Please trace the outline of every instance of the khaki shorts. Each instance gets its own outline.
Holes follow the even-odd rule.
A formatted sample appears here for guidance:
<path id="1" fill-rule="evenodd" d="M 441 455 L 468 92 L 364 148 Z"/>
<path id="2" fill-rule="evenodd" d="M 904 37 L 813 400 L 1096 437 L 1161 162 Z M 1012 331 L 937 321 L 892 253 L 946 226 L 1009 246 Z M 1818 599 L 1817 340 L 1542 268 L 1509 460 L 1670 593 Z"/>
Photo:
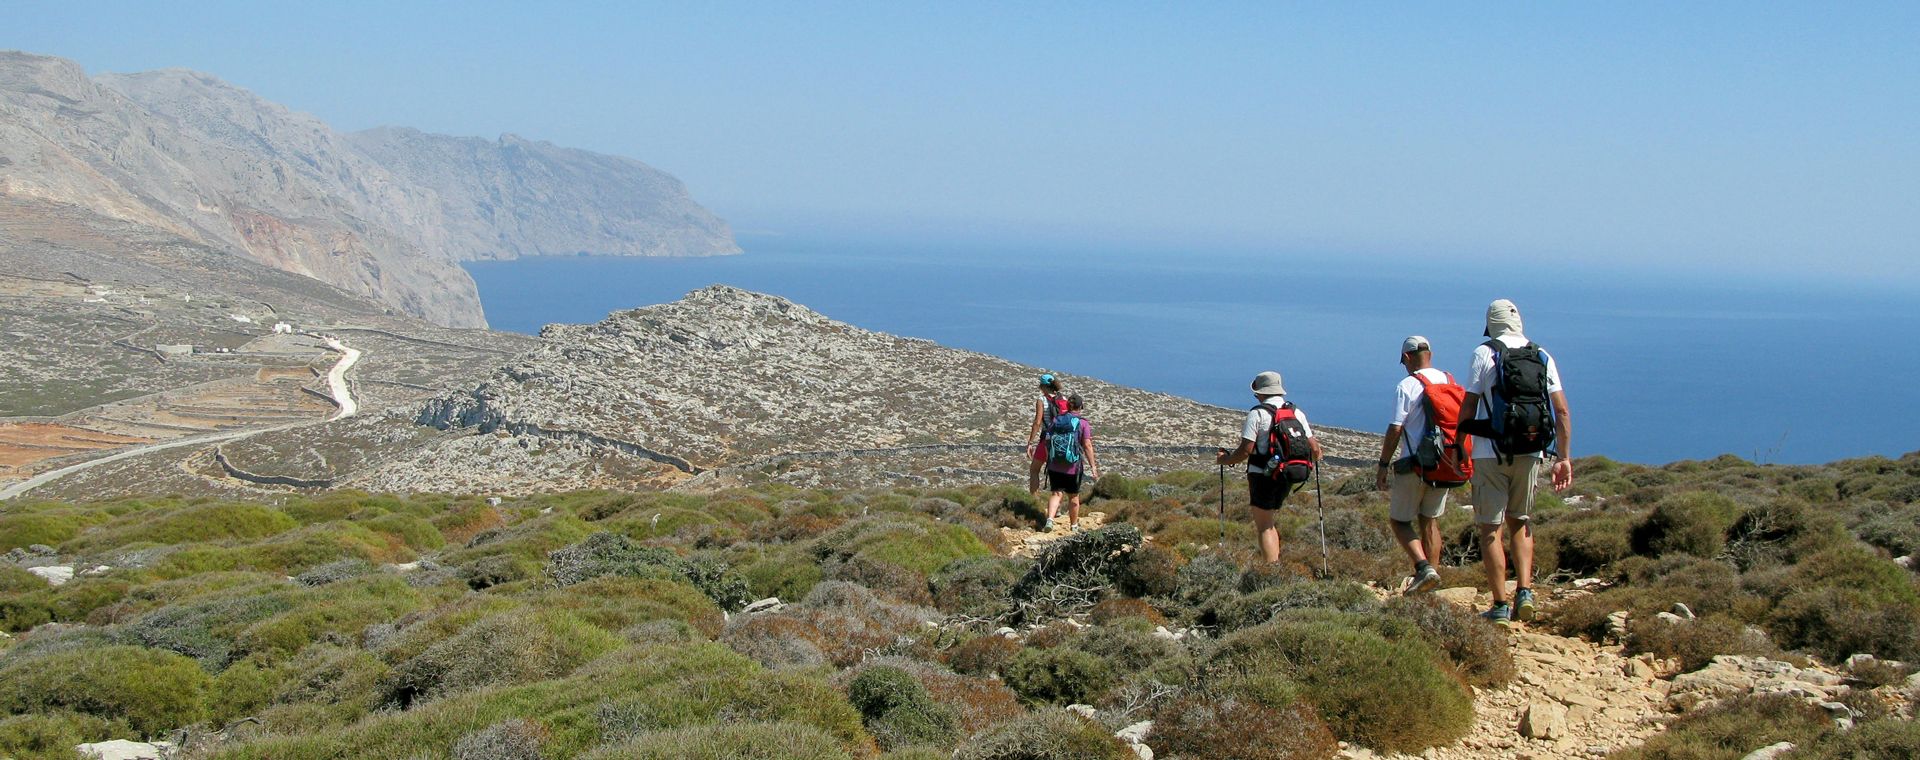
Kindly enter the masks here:
<path id="1" fill-rule="evenodd" d="M 1439 518 L 1444 510 L 1449 490 L 1430 486 L 1415 473 L 1395 473 L 1390 476 L 1390 519 L 1397 522 L 1412 523 L 1417 515 L 1432 518 Z"/>
<path id="2" fill-rule="evenodd" d="M 1475 521 L 1483 525 L 1499 525 L 1507 520 L 1526 521 L 1535 496 L 1537 479 L 1543 459 L 1529 456 L 1519 456 L 1511 464 L 1503 464 L 1497 459 L 1475 459 L 1471 486 Z"/>

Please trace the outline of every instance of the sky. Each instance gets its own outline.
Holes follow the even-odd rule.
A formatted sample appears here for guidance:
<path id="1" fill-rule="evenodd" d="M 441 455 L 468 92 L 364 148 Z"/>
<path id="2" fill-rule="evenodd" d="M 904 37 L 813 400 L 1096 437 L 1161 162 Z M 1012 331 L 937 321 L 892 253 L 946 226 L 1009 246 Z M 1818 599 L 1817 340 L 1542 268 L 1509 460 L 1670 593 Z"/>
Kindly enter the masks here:
<path id="1" fill-rule="evenodd" d="M 506 133 L 637 158 L 674 174 L 747 240 L 774 234 L 1039 241 L 1192 250 L 1238 248 L 1373 259 L 1457 259 L 1470 266 L 1561 261 L 1588 271 L 1679 272 L 1911 288 L 1920 272 L 1920 3 L 1280 3 L 878 3 L 114 2 L 13 0 L 0 5 L 0 46 L 72 58 L 92 72 L 182 67 L 205 71 L 349 131 L 387 124 L 490 138 Z"/>

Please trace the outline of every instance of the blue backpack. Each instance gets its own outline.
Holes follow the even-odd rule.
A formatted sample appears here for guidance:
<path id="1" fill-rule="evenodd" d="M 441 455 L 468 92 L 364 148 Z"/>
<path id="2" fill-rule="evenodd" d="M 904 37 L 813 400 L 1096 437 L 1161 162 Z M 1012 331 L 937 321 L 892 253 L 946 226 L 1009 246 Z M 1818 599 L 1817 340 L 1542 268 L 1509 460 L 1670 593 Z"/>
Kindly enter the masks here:
<path id="1" fill-rule="evenodd" d="M 1077 465 L 1081 461 L 1080 441 L 1081 419 L 1077 414 L 1065 413 L 1054 416 L 1048 428 L 1048 461 L 1050 465 L 1069 467 Z"/>

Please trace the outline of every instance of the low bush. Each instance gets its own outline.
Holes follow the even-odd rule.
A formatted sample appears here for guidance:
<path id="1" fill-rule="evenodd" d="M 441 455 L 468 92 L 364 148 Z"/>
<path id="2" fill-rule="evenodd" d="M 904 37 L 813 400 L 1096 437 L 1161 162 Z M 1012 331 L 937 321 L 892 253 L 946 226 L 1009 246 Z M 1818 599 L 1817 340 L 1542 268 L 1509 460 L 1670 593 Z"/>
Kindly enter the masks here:
<path id="1" fill-rule="evenodd" d="M 1115 575 L 1114 580 L 1121 593 L 1133 597 L 1157 597 L 1173 594 L 1177 588 L 1178 574 L 1184 562 L 1180 554 L 1156 542 L 1146 541 L 1129 553 Z"/>
<path id="2" fill-rule="evenodd" d="M 1006 610 L 1009 590 L 1025 571 L 1024 563 L 1011 559 L 984 556 L 960 559 L 950 563 L 932 577 L 933 603 L 940 611 L 974 617 L 996 617 Z"/>
<path id="3" fill-rule="evenodd" d="M 1121 674 L 1114 664 L 1085 651 L 1068 647 L 1058 647 L 1049 649 L 1027 648 L 1018 653 L 1006 667 L 1004 680 L 1015 693 L 1032 703 L 1061 705 L 1096 702 L 1118 682 Z"/>
<path id="4" fill-rule="evenodd" d="M 1209 602 L 1201 614 L 1203 624 L 1215 626 L 1225 633 L 1267 622 L 1286 610 L 1320 608 L 1354 612 L 1365 612 L 1379 609 L 1379 603 L 1367 588 L 1351 581 L 1295 581 L 1282 585 L 1269 587 L 1245 595 L 1222 595 Z"/>
<path id="5" fill-rule="evenodd" d="M 825 634 L 808 621 L 794 616 L 775 614 L 759 614 L 734 618 L 717 639 L 723 644 L 767 668 L 820 666 L 829 663 L 826 648 L 822 646 Z"/>
<path id="6" fill-rule="evenodd" d="M 925 688 L 912 675 L 896 667 L 876 666 L 862 669 L 848 684 L 848 700 L 860 713 L 867 728 L 883 750 L 916 745 L 951 746 L 959 737 L 958 717 L 951 709 L 934 701 Z"/>
<path id="7" fill-rule="evenodd" d="M 1832 516 L 1814 510 L 1802 500 L 1784 497 L 1767 500 L 1743 510 L 1726 533 L 1725 555 L 1743 572 L 1769 565 L 1790 565 L 1844 540 L 1844 533 Z"/>
<path id="8" fill-rule="evenodd" d="M 1689 713 L 1672 722 L 1664 732 L 1649 739 L 1642 746 L 1617 752 L 1610 756 L 1614 760 L 1694 760 L 1700 758 L 1722 758 L 1737 760 L 1753 750 L 1784 741 L 1804 746 L 1830 731 L 1832 723 L 1822 710 L 1790 695 L 1776 694 L 1763 696 L 1740 696 Z"/>
<path id="9" fill-rule="evenodd" d="M 1136 760 L 1133 751 L 1101 725 L 1064 710 L 1056 708 L 1039 711 L 977 735 L 959 747 L 953 755 L 954 760 Z"/>
<path id="10" fill-rule="evenodd" d="M 1739 513 L 1739 506 L 1730 498 L 1716 492 L 1690 491 L 1663 498 L 1646 517 L 1632 527 L 1629 543 L 1636 554 L 1655 556 L 1677 552 L 1710 559 L 1719 554 L 1724 543 L 1725 533 Z"/>
<path id="11" fill-rule="evenodd" d="M 1242 569 L 1232 560 L 1222 553 L 1210 552 L 1196 556 L 1179 569 L 1176 578 L 1175 598 L 1187 604 L 1198 604 L 1223 592 L 1233 591 L 1237 588 L 1242 575 Z"/>
<path id="12" fill-rule="evenodd" d="M 1854 528 L 1855 535 L 1868 544 L 1884 549 L 1894 556 L 1905 556 L 1920 552 L 1920 504 L 1911 504 L 1901 507 L 1887 507 L 1870 515 L 1860 524 Z"/>
<path id="13" fill-rule="evenodd" d="M 110 721 L 94 716 L 68 712 L 50 712 L 33 714 L 13 715 L 0 720 L 0 755 L 21 760 L 82 760 L 74 749 L 77 744 L 101 741 L 114 736 L 122 736 L 132 733 L 123 722 Z"/>
<path id="14" fill-rule="evenodd" d="M 717 557 L 704 554 L 685 559 L 667 549 L 639 546 L 622 534 L 599 532 L 588 536 L 583 541 L 552 552 L 545 569 L 546 574 L 556 584 L 563 587 L 606 576 L 686 581 L 706 594 L 724 609 L 739 609 L 750 601 L 746 579 L 730 571 L 725 563 Z"/>
<path id="15" fill-rule="evenodd" d="M 367 626 L 397 618 L 420 607 L 424 601 L 421 594 L 398 577 L 382 574 L 306 591 L 291 598 L 292 608 L 249 625 L 232 636 L 235 651 L 275 658 L 289 656 L 316 642 L 353 643 Z"/>
<path id="16" fill-rule="evenodd" d="M 196 659 L 210 671 L 219 671 L 243 654 L 235 640 L 246 627 L 294 608 L 296 596 L 291 587 L 260 589 L 242 588 L 202 600 L 166 607 L 147 614 L 128 625 L 125 631 L 130 639 L 143 646 L 170 651 Z"/>
<path id="17" fill-rule="evenodd" d="M 566 588 L 547 591 L 537 597 L 536 605 L 542 608 L 568 611 L 596 626 L 609 631 L 617 631 L 650 621 L 672 620 L 684 622 L 705 637 L 717 636 L 725 624 L 724 614 L 712 598 L 684 581 L 616 576 L 604 576 Z"/>
<path id="18" fill-rule="evenodd" d="M 907 633 L 919 631 L 926 622 L 938 619 L 938 614 L 928 609 L 887 599 L 861 586 L 837 581 L 826 581 L 816 586 L 803 601 L 777 614 L 801 621 L 820 633 L 815 640 L 834 665 L 843 667 L 860 661 L 866 652 L 888 646 Z"/>
<path id="19" fill-rule="evenodd" d="M 852 757 L 834 738 L 814 727 L 796 723 L 730 723 L 723 725 L 688 727 L 642 734 L 624 743 L 599 749 L 583 756 L 583 760 L 815 760 L 833 760 Z"/>
<path id="20" fill-rule="evenodd" d="M 825 578 L 857 584 L 906 603 L 928 606 L 933 604 L 927 577 L 920 572 L 898 565 L 862 556 L 855 556 L 842 559 L 830 559 L 821 568 Z"/>
<path id="21" fill-rule="evenodd" d="M 997 676 L 1023 648 L 1018 642 L 996 634 L 987 634 L 970 639 L 951 650 L 948 655 L 948 663 L 956 672 L 977 676 Z"/>
<path id="22" fill-rule="evenodd" d="M 541 750 L 551 733 L 541 724 L 521 718 L 517 718 L 499 722 L 461 737 L 452 748 L 453 760 L 545 760 Z"/>
<path id="23" fill-rule="evenodd" d="M 26 713 L 42 714 L 66 711 L 124 723 L 142 735 L 155 735 L 203 720 L 207 714 L 206 702 L 212 679 L 191 659 L 173 653 L 130 646 L 107 646 L 54 654 L 30 659 L 12 658 L 0 671 L 0 710 L 15 715 Z"/>
<path id="24" fill-rule="evenodd" d="M 1256 702 L 1228 697 L 1223 699 L 1191 693 L 1167 703 L 1153 713 L 1153 726 L 1146 742 L 1159 754 L 1193 760 L 1327 760 L 1339 752 L 1338 742 L 1310 705 L 1296 702 L 1277 709 Z"/>
<path id="25" fill-rule="evenodd" d="M 759 598 L 775 597 L 789 601 L 803 598 L 823 577 L 821 567 L 799 550 L 792 548 L 779 548 L 768 550 L 754 561 L 742 565 L 740 572 L 747 582 L 750 595 Z"/>
<path id="26" fill-rule="evenodd" d="M 896 657 L 885 657 L 871 662 L 876 665 L 898 668 L 914 677 L 933 700 L 951 710 L 958 720 L 960 736 L 971 735 L 1025 715 L 1026 711 L 1015 694 L 1002 682 L 985 677 L 962 675 L 929 663 Z"/>
<path id="27" fill-rule="evenodd" d="M 1498 627 L 1432 596 L 1398 597 L 1385 606 L 1388 615 L 1410 622 L 1419 630 L 1421 637 L 1432 644 L 1454 664 L 1468 684 L 1477 688 L 1499 688 L 1508 684 L 1516 674 L 1516 668 L 1506 635 Z"/>
<path id="28" fill-rule="evenodd" d="M 1716 614 L 1692 620 L 1673 622 L 1657 618 L 1639 618 L 1630 622 L 1626 648 L 1629 653 L 1650 653 L 1662 658 L 1679 659 L 1683 671 L 1692 671 L 1709 665 L 1715 656 L 1723 654 L 1764 656 L 1777 654 L 1777 650 L 1764 634 L 1726 616 Z"/>
<path id="29" fill-rule="evenodd" d="M 1106 475 L 1093 482 L 1092 497 L 1118 501 L 1143 501 L 1149 498 L 1149 481 L 1130 478 L 1118 475 Z"/>
<path id="30" fill-rule="evenodd" d="M 1122 673 L 1141 673 L 1153 671 L 1157 665 L 1173 660 L 1184 660 L 1186 656 L 1185 648 L 1174 641 L 1152 635 L 1142 626 L 1127 627 L 1112 625 L 1090 627 L 1073 640 L 1072 646 L 1107 661 Z"/>
<path id="31" fill-rule="evenodd" d="M 1802 746 L 1790 755 L 1796 760 L 1867 760 L 1882 758 L 1920 758 L 1920 721 L 1911 720 L 1883 719 L 1864 723 L 1850 731 L 1831 733 L 1809 746 Z"/>
<path id="32" fill-rule="evenodd" d="M 0 552 L 37 545 L 56 546 L 77 536 L 88 524 L 77 515 L 57 512 L 37 513 L 0 514 Z"/>
<path id="33" fill-rule="evenodd" d="M 1089 620 L 1098 625 L 1108 625 L 1131 619 L 1143 620 L 1148 626 L 1159 626 L 1168 623 L 1167 619 L 1151 605 L 1137 598 L 1117 597 L 1104 600 L 1094 606 L 1089 612 Z"/>
<path id="34" fill-rule="evenodd" d="M 1382 752 L 1414 752 L 1455 741 L 1470 728 L 1473 717 L 1471 695 L 1434 660 L 1425 642 L 1389 641 L 1374 633 L 1329 622 L 1292 623 L 1283 621 L 1245 629 L 1226 636 L 1212 656 L 1211 669 L 1224 675 L 1257 675 L 1273 667 L 1300 685 L 1302 698 L 1311 703 L 1338 737 Z"/>
<path id="35" fill-rule="evenodd" d="M 620 638 L 562 611 L 531 610 L 487 617 L 396 665 L 382 684 L 387 701 L 401 707 L 489 685 L 525 683 L 560 678 L 587 661 L 623 645 Z"/>
<path id="36" fill-rule="evenodd" d="M 1325 538 L 1330 547 L 1362 552 L 1384 552 L 1395 546 L 1385 532 L 1367 519 L 1362 512 L 1352 509 L 1335 509 L 1326 513 L 1325 524 Z M 1295 533 L 1295 540 L 1307 544 L 1317 544 L 1320 538 L 1320 525 L 1318 521 L 1302 525 Z"/>
<path id="37" fill-rule="evenodd" d="M 1141 545 L 1143 538 L 1138 529 L 1126 524 L 1116 524 L 1073 535 L 1050 543 L 1008 592 L 1021 621 L 1067 616 L 1083 612 L 1109 594 L 1125 558 Z"/>
<path id="38" fill-rule="evenodd" d="M 1629 539 L 1631 525 L 1625 516 L 1599 513 L 1580 513 L 1541 527 L 1535 530 L 1536 546 L 1548 544 L 1555 559 L 1554 567 L 1539 565 L 1536 570 L 1536 576 L 1543 576 L 1552 570 L 1587 576 L 1594 575 L 1612 563 L 1630 555 L 1632 551 Z"/>
<path id="39" fill-rule="evenodd" d="M 983 542 L 964 526 L 942 523 L 916 515 L 877 514 L 849 522 L 816 539 L 812 552 L 821 560 L 859 556 L 908 568 L 923 574 L 934 574 L 950 562 L 968 557 L 989 555 L 990 551 Z"/>
<path id="40" fill-rule="evenodd" d="M 1839 662 L 1856 653 L 1868 653 L 1885 659 L 1920 660 L 1920 608 L 1910 603 L 1879 601 L 1872 594 L 1848 588 L 1817 587 L 1793 593 L 1775 606 L 1768 620 L 1767 629 L 1782 647 L 1808 650 L 1828 662 Z"/>

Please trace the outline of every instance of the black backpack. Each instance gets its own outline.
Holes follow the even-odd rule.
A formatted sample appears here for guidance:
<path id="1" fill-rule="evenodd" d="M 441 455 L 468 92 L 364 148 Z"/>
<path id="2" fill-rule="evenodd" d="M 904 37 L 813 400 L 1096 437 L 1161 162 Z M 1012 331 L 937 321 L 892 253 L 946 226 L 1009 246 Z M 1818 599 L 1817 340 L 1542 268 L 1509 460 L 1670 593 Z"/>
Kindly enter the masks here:
<path id="1" fill-rule="evenodd" d="M 1258 442 L 1249 458 L 1249 465 L 1267 467 L 1267 477 L 1290 484 L 1304 483 L 1311 479 L 1314 467 L 1311 440 L 1292 403 L 1283 401 L 1279 408 L 1264 402 L 1255 408 L 1267 410 L 1272 418 L 1265 441 Z"/>
<path id="2" fill-rule="evenodd" d="M 1491 441 L 1501 462 L 1510 462 L 1517 456 L 1546 451 L 1555 442 L 1555 421 L 1549 398 L 1548 358 L 1544 350 L 1531 342 L 1519 348 L 1509 347 L 1497 338 L 1484 344 L 1492 349 L 1495 363 L 1494 385 L 1487 401 L 1488 417 L 1483 435 Z"/>

